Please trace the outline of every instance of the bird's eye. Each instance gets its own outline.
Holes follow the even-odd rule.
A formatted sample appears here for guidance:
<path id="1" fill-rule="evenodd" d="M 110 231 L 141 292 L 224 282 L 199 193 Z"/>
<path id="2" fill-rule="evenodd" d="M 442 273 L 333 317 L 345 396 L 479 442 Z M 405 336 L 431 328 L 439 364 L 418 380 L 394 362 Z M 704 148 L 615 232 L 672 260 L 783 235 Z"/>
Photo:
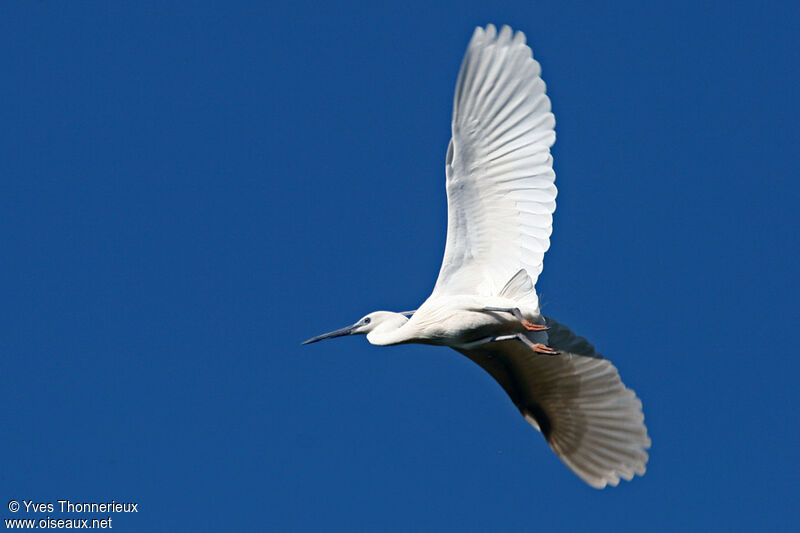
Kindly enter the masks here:
<path id="1" fill-rule="evenodd" d="M 369 324 L 371 321 L 371 319 L 369 318 L 365 318 L 363 321 L 364 324 Z"/>

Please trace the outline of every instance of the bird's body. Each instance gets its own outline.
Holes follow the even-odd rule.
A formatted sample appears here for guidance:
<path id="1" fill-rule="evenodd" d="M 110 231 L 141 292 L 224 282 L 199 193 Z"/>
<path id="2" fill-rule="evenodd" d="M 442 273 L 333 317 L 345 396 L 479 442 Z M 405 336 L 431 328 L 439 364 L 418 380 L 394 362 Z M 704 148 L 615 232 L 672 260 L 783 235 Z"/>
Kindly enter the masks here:
<path id="1" fill-rule="evenodd" d="M 639 399 L 624 386 L 615 367 L 600 355 L 591 344 L 551 318 L 542 316 L 535 287 L 551 232 L 556 193 L 550 148 L 555 139 L 554 120 L 539 68 L 522 34 L 504 26 L 499 33 L 492 25 L 476 29 L 466 52 L 456 86 L 451 138 L 446 157 L 448 225 L 444 258 L 433 293 L 412 313 L 377 311 L 369 314 L 351 326 L 310 339 L 307 343 L 347 334 L 365 334 L 370 343 L 383 346 L 410 343 L 450 346 L 477 363 L 501 385 L 528 422 L 539 430 L 562 461 L 591 486 L 601 488 L 644 473 L 650 444 Z"/>
<path id="2" fill-rule="evenodd" d="M 401 327 L 387 331 L 385 335 L 368 336 L 368 340 L 374 345 L 388 345 L 413 343 L 459 347 L 466 346 L 475 341 L 486 337 L 519 333 L 526 331 L 518 319 L 508 313 L 488 312 L 482 310 L 487 307 L 508 308 L 518 308 L 518 303 L 509 298 L 500 296 L 488 298 L 471 295 L 457 295 L 427 299 Z M 538 317 L 538 313 L 527 312 L 521 308 L 523 316 L 533 321 Z"/>

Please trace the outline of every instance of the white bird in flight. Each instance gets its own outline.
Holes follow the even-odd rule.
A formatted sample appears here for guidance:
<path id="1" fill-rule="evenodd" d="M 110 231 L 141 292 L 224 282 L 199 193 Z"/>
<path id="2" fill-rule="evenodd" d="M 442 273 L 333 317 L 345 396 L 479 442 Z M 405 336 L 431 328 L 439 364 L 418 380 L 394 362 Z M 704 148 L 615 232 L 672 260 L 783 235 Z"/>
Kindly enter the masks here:
<path id="1" fill-rule="evenodd" d="M 410 343 L 450 346 L 481 366 L 502 386 L 528 422 L 541 432 L 558 457 L 577 475 L 594 488 L 603 488 L 645 473 L 650 443 L 639 398 L 621 382 L 617 369 L 588 342 L 554 320 L 542 315 L 534 286 L 542 268 L 543 255 L 549 247 L 556 193 L 550 148 L 555 140 L 555 121 L 538 65 L 522 34 L 504 25 L 498 34 L 494 25 L 476 28 L 466 52 L 456 84 L 451 137 L 446 157 L 446 185 L 448 204 L 448 228 L 443 262 L 432 294 L 416 311 L 401 313 L 375 310 L 352 325 L 308 340 L 304 344 L 344 335 L 365 334 L 370 344 L 383 346 Z"/>

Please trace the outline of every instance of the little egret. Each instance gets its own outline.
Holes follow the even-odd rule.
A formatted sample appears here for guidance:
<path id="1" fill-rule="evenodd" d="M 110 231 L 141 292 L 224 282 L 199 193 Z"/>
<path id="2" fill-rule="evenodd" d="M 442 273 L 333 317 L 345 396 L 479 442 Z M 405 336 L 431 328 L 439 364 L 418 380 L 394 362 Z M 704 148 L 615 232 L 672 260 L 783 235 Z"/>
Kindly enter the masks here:
<path id="1" fill-rule="evenodd" d="M 650 443 L 639 398 L 621 382 L 617 369 L 588 342 L 554 320 L 541 314 L 534 286 L 542 269 L 543 255 L 549 247 L 556 193 L 550 148 L 555 140 L 555 122 L 540 71 L 522 32 L 490 26 L 475 29 L 463 60 L 455 88 L 452 134 L 446 157 L 446 187 L 448 206 L 448 228 L 443 262 L 432 294 L 416 311 L 401 313 L 378 311 L 368 314 L 352 325 L 308 340 L 304 344 L 346 335 L 365 334 L 369 343 L 380 346 L 413 343 L 450 346 L 481 366 L 499 383 L 530 424 L 540 431 L 559 458 L 576 474 L 592 487 L 603 488 L 645 473 Z"/>

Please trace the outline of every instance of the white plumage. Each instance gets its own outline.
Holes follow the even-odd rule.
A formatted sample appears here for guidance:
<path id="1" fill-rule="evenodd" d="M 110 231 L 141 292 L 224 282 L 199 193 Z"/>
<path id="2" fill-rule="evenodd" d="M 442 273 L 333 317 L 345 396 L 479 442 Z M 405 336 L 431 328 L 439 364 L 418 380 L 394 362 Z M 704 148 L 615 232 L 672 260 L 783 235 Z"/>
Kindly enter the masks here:
<path id="1" fill-rule="evenodd" d="M 413 313 L 372 312 L 346 328 L 310 339 L 307 343 L 348 334 L 365 334 L 373 345 L 417 343 L 451 346 L 478 364 L 498 381 L 524 416 L 542 434 L 562 461 L 588 484 L 598 489 L 645 472 L 650 443 L 638 397 L 621 382 L 617 369 L 588 342 L 551 318 L 542 316 L 534 287 L 542 268 L 543 256 L 549 247 L 556 193 L 550 148 L 555 141 L 554 120 L 538 64 L 533 58 L 523 33 L 491 26 L 476 29 L 467 49 L 456 84 L 451 138 L 446 157 L 446 181 L 448 204 L 447 242 L 439 276 L 431 296 Z"/>
<path id="2" fill-rule="evenodd" d="M 444 259 L 433 295 L 472 293 L 494 296 L 519 269 L 526 269 L 534 284 L 542 268 L 542 261 L 549 244 L 556 193 L 550 148 L 555 140 L 555 121 L 540 73 L 540 66 L 533 58 L 522 31 L 514 35 L 507 25 L 497 34 L 494 26 L 477 28 L 467 49 L 456 86 L 451 137 L 446 163 L 448 208 L 448 230 Z"/>

